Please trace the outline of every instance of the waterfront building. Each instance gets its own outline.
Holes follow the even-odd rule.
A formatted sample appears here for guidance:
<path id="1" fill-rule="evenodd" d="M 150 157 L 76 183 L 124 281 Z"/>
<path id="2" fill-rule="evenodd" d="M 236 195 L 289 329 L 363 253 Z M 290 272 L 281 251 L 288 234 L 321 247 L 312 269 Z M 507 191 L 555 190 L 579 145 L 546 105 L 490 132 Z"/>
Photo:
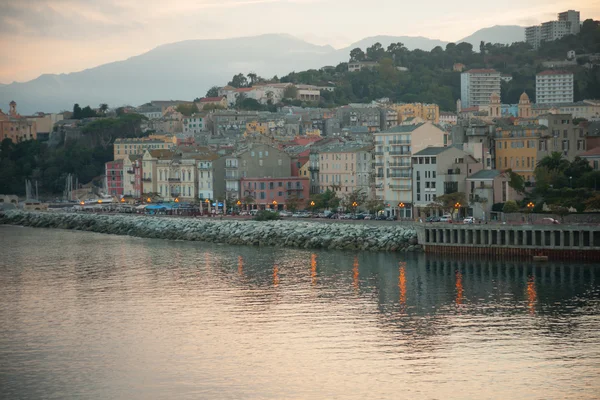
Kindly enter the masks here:
<path id="1" fill-rule="evenodd" d="M 399 214 L 403 218 L 412 218 L 412 195 L 413 191 L 412 184 L 411 160 L 412 154 L 430 146 L 446 146 L 448 142 L 448 135 L 443 129 L 429 122 L 410 125 L 400 125 L 374 134 L 375 147 L 374 151 L 375 157 L 374 171 L 375 175 L 375 190 L 376 198 L 383 201 L 386 206 L 386 214 L 395 216 Z M 402 202 L 406 206 L 402 209 L 397 206 Z"/>
<path id="2" fill-rule="evenodd" d="M 415 217 L 427 215 L 421 210 L 426 208 L 440 196 L 459 192 L 466 193 L 466 187 L 465 178 L 483 169 L 483 164 L 468 153 L 456 146 L 442 147 L 431 146 L 412 154 L 412 159 L 413 205 Z M 433 213 L 443 214 L 443 211 L 434 209 Z"/>
<path id="3" fill-rule="evenodd" d="M 542 153 L 547 151 L 549 132 L 548 127 L 540 125 L 521 125 L 519 126 L 498 126 L 495 131 L 495 150 L 496 168 L 500 170 L 512 169 L 512 171 L 522 176 L 527 181 L 531 182 L 535 179 L 533 173 L 539 160 L 538 155 L 538 150 Z"/>
<path id="4" fill-rule="evenodd" d="M 142 155 L 130 155 L 123 159 L 123 196 L 129 196 L 135 198 L 140 198 L 142 194 L 141 188 L 142 186 L 141 176 Z"/>
<path id="5" fill-rule="evenodd" d="M 119 198 L 123 196 L 123 183 L 124 179 L 123 174 L 123 159 L 106 162 L 105 165 L 105 186 L 107 194 L 111 196 Z"/>
<path id="6" fill-rule="evenodd" d="M 536 104 L 572 103 L 574 94 L 574 73 L 567 71 L 561 71 L 547 70 L 541 72 L 536 75 Z"/>
<path id="7" fill-rule="evenodd" d="M 504 203 L 509 200 L 520 200 L 521 197 L 508 184 L 510 180 L 509 174 L 498 170 L 481 170 L 471 175 L 466 178 L 466 193 L 470 207 L 470 215 L 478 219 L 487 220 L 490 216 L 493 204 L 500 203 Z"/>
<path id="8" fill-rule="evenodd" d="M 319 185 L 318 193 L 322 193 L 329 189 L 334 190 L 340 196 L 344 196 L 350 194 L 355 191 L 361 191 L 370 197 L 373 180 L 373 163 L 372 146 L 368 145 L 344 144 L 321 147 L 317 150 L 320 168 L 318 181 Z"/>
<path id="9" fill-rule="evenodd" d="M 195 158 L 197 162 L 198 190 L 198 197 L 200 200 L 211 199 L 215 199 L 214 190 L 215 184 L 214 161 L 219 158 L 217 154 L 213 153 L 204 153 L 202 154 L 198 154 Z"/>
<path id="10" fill-rule="evenodd" d="M 489 105 L 492 94 L 501 94 L 501 73 L 493 69 L 472 69 L 461 74 L 461 99 L 462 108 L 467 109 L 476 106 L 485 106 Z"/>
<path id="11" fill-rule="evenodd" d="M 0 142 L 5 139 L 9 139 L 14 143 L 19 143 L 23 141 L 33 140 L 37 140 L 37 124 L 35 120 L 29 120 L 17 113 L 17 104 L 14 100 L 9 103 L 9 113 L 5 114 L 0 108 Z"/>
<path id="12" fill-rule="evenodd" d="M 298 204 L 299 208 L 306 208 L 309 195 L 309 179 L 304 177 L 281 177 L 277 178 L 269 177 L 260 178 L 249 177 L 240 179 L 241 197 L 241 201 L 244 202 L 251 198 L 253 202 L 249 202 L 244 205 L 254 208 L 261 209 L 274 209 L 283 210 L 291 199 Z"/>

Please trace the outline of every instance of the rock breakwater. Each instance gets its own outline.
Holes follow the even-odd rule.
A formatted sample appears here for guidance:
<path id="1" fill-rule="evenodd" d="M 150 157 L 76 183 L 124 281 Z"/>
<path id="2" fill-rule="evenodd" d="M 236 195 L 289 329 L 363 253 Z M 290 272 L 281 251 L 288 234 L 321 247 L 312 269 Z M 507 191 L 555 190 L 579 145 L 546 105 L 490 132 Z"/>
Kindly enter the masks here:
<path id="1" fill-rule="evenodd" d="M 380 251 L 420 251 L 415 230 L 390 223 L 381 225 L 313 222 L 282 220 L 263 222 L 234 220 L 230 219 L 220 220 L 201 218 L 175 218 L 163 217 L 74 213 L 28 212 L 13 210 L 0 215 L 0 223 L 33 227 L 67 229 L 150 238 L 212 242 L 239 245 L 267 246 L 324 249 Z"/>

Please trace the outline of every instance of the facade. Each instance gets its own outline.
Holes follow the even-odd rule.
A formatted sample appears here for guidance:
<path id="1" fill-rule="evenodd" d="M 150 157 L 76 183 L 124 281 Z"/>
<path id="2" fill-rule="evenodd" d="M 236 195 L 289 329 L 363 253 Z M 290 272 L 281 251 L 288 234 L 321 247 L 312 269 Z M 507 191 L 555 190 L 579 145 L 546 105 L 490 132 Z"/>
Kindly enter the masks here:
<path id="1" fill-rule="evenodd" d="M 587 160 L 594 171 L 600 171 L 600 147 L 596 147 L 583 153 L 580 155 L 583 159 Z"/>
<path id="2" fill-rule="evenodd" d="M 361 191 L 367 195 L 371 195 L 371 184 L 374 183 L 373 179 L 373 159 L 371 146 L 347 145 L 335 145 L 327 146 L 318 150 L 319 165 L 320 165 L 318 182 L 319 186 L 318 192 L 322 193 L 329 189 L 336 191 L 341 196 L 348 195 L 355 191 Z"/>
<path id="3" fill-rule="evenodd" d="M 251 197 L 253 201 L 247 204 L 253 208 L 262 209 L 275 209 L 280 210 L 284 209 L 291 198 L 298 202 L 299 209 L 307 206 L 306 202 L 309 198 L 309 179 L 304 177 L 283 177 L 277 178 L 268 177 L 264 178 L 240 178 L 241 197 L 242 201 Z"/>
<path id="4" fill-rule="evenodd" d="M 429 121 L 433 123 L 439 123 L 440 113 L 438 104 L 416 103 L 406 103 L 404 104 L 395 104 L 390 106 L 398 112 L 398 123 L 404 122 L 412 118 L 420 118 L 424 121 Z"/>
<path id="5" fill-rule="evenodd" d="M 448 147 L 428 147 L 413 154 L 412 159 L 413 205 L 415 216 L 422 216 L 426 213 L 419 209 L 426 208 L 440 196 L 459 192 L 466 193 L 466 178 L 482 169 L 483 165 L 470 155 L 457 147 L 452 146 Z M 437 213 L 444 213 L 440 209 Z"/>
<path id="6" fill-rule="evenodd" d="M 142 115 L 150 120 L 157 119 L 161 118 L 163 115 L 163 111 L 162 107 L 158 106 L 154 106 L 149 104 L 138 107 L 136 110 L 137 113 Z"/>
<path id="7" fill-rule="evenodd" d="M 586 144 L 587 129 L 582 125 L 574 125 L 571 114 L 547 114 L 538 117 L 538 121 L 540 125 L 547 127 L 548 131 L 548 137 L 540 140 L 544 142 L 538 148 L 537 160 L 541 160 L 544 157 L 549 155 L 553 152 L 560 152 L 564 157 L 570 161 L 574 160 L 576 156 L 586 151 Z"/>
<path id="8" fill-rule="evenodd" d="M 485 106 L 489 105 L 492 94 L 501 94 L 501 74 L 497 71 L 493 69 L 473 69 L 468 71 L 461 73 L 461 100 L 462 108 L 468 108 L 476 106 Z"/>
<path id="9" fill-rule="evenodd" d="M 48 140 L 50 135 L 53 130 L 55 124 L 59 121 L 63 121 L 63 114 L 56 114 L 54 113 L 50 114 L 38 113 L 31 116 L 24 117 L 31 122 L 35 122 L 36 130 L 36 139 L 42 141 Z"/>
<path id="10" fill-rule="evenodd" d="M 369 132 L 374 132 L 380 130 L 381 120 L 380 110 L 376 106 L 369 104 L 350 104 L 350 105 L 339 107 L 336 111 L 336 116 L 340 123 L 341 128 L 360 126 L 368 127 L 367 128 Z"/>
<path id="11" fill-rule="evenodd" d="M 9 139 L 14 143 L 18 143 L 24 141 L 37 139 L 37 125 L 36 121 L 29 120 L 21 116 L 17 112 L 17 102 L 11 101 L 9 105 L 9 113 L 5 114 L 0 109 L 0 142 L 5 139 Z"/>
<path id="12" fill-rule="evenodd" d="M 133 138 L 129 139 L 119 138 L 115 139 L 113 147 L 113 160 L 123 159 L 130 155 L 139 155 L 144 154 L 146 150 L 168 150 L 175 146 L 173 140 L 165 137 L 163 140 L 147 138 Z"/>
<path id="13" fill-rule="evenodd" d="M 182 124 L 184 134 L 197 134 L 202 132 L 206 130 L 205 115 L 201 114 L 194 114 L 190 116 L 183 117 Z"/>
<path id="14" fill-rule="evenodd" d="M 500 170 L 512 169 L 512 171 L 522 176 L 526 181 L 533 182 L 535 178 L 533 174 L 538 160 L 538 151 L 543 152 L 547 151 L 547 146 L 548 128 L 540 125 L 523 125 L 521 126 L 509 126 L 497 127 L 495 133 L 495 148 L 496 168 Z"/>
<path id="15" fill-rule="evenodd" d="M 247 148 L 240 151 L 229 156 L 223 157 L 224 165 L 224 193 L 215 193 L 216 197 L 224 195 L 228 198 L 235 200 L 240 199 L 241 194 L 240 183 L 240 178 L 288 178 L 292 176 L 291 171 L 291 159 L 288 154 L 274 147 L 265 144 L 257 143 L 249 143 Z"/>
<path id="16" fill-rule="evenodd" d="M 207 199 L 211 200 L 215 199 L 214 190 L 214 181 L 215 177 L 214 168 L 214 162 L 218 157 L 215 155 L 201 159 L 199 159 L 197 163 L 198 189 L 198 199 L 203 200 Z"/>
<path id="17" fill-rule="evenodd" d="M 142 163 L 141 159 L 142 155 L 131 155 L 123 159 L 123 196 L 127 196 L 136 198 L 140 198 L 142 194 L 141 187 L 141 167 Z"/>
<path id="18" fill-rule="evenodd" d="M 520 97 L 518 107 L 518 117 L 521 118 L 531 118 L 533 115 L 532 110 L 532 106 L 528 95 L 524 92 L 523 92 Z"/>
<path id="19" fill-rule="evenodd" d="M 536 74 L 536 103 L 541 104 L 568 103 L 572 103 L 574 99 L 574 75 L 572 72 L 564 71 L 559 71 L 547 70 Z"/>
<path id="20" fill-rule="evenodd" d="M 376 67 L 379 65 L 377 62 L 369 61 L 349 61 L 348 64 L 348 71 L 351 72 L 355 72 L 360 71 L 363 69 L 371 69 Z"/>
<path id="21" fill-rule="evenodd" d="M 412 176 L 412 154 L 430 146 L 445 146 L 448 142 L 448 136 L 444 130 L 429 122 L 410 125 L 401 125 L 374 134 L 375 147 L 374 151 L 375 157 L 374 169 L 375 175 L 375 190 L 376 198 L 383 201 L 386 206 L 386 214 L 395 216 L 399 214 L 403 218 L 412 218 L 413 187 Z M 404 203 L 404 208 L 397 207 L 400 202 Z"/>
<path id="22" fill-rule="evenodd" d="M 472 216 L 479 219 L 486 220 L 489 218 L 493 204 L 500 203 L 504 203 L 509 200 L 517 201 L 521 198 L 508 184 L 510 179 L 507 173 L 497 170 L 481 170 L 466 178 L 466 194 L 471 207 Z"/>
<path id="23" fill-rule="evenodd" d="M 215 97 L 209 97 L 201 98 L 198 102 L 194 102 L 198 110 L 201 111 L 205 108 L 204 107 L 209 105 L 219 107 L 225 109 L 227 108 L 227 100 L 226 96 L 219 96 Z"/>
<path id="24" fill-rule="evenodd" d="M 570 114 L 575 118 L 582 118 L 591 121 L 600 121 L 600 100 L 582 100 L 584 101 L 569 103 L 547 104 L 533 104 L 531 107 L 533 117 L 549 113 Z"/>
<path id="25" fill-rule="evenodd" d="M 297 94 L 296 98 L 302 101 L 315 102 L 320 102 L 320 89 L 315 86 L 298 84 L 300 85 L 296 85 L 297 90 Z"/>
<path id="26" fill-rule="evenodd" d="M 393 127 L 399 124 L 400 120 L 399 119 L 398 110 L 391 108 L 381 108 L 380 111 L 381 116 L 380 118 L 381 124 L 380 129 L 385 130 Z"/>
<path id="27" fill-rule="evenodd" d="M 122 197 L 124 188 L 123 185 L 124 181 L 123 168 L 123 161 L 121 158 L 120 160 L 110 161 L 105 164 L 105 185 L 107 193 L 111 196 L 116 197 Z"/>
<path id="28" fill-rule="evenodd" d="M 440 124 L 445 125 L 456 125 L 457 121 L 458 118 L 456 113 L 448 112 L 440 112 L 439 121 Z"/>
<path id="29" fill-rule="evenodd" d="M 525 41 L 535 49 L 536 49 L 545 41 L 552 41 L 560 39 L 566 35 L 579 33 L 580 29 L 580 15 L 579 11 L 570 10 L 559 13 L 557 20 L 544 22 L 540 25 L 527 27 L 525 29 Z"/>

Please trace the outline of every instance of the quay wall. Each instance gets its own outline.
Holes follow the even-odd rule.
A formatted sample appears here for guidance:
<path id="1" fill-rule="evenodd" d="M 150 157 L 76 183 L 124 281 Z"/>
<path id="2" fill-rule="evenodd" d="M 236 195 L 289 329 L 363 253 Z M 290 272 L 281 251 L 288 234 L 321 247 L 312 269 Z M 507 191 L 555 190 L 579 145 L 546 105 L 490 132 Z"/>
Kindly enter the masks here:
<path id="1" fill-rule="evenodd" d="M 0 224 L 7 224 L 34 227 L 68 229 L 139 237 L 212 242 L 243 245 L 289 247 L 298 248 L 379 251 L 420 251 L 421 247 L 417 243 L 416 232 L 413 228 L 390 224 L 373 225 L 359 224 L 324 223 L 286 220 L 278 221 L 258 221 L 204 218 L 166 217 L 54 212 L 27 212 L 16 210 L 10 210 L 0 215 Z"/>
<path id="2" fill-rule="evenodd" d="M 418 236 L 418 240 L 426 253 L 465 255 L 486 255 L 490 256 L 531 258 L 535 256 L 546 256 L 550 259 L 561 260 L 577 260 L 596 261 L 600 260 L 600 227 L 587 225 L 482 225 L 420 224 L 415 226 Z"/>

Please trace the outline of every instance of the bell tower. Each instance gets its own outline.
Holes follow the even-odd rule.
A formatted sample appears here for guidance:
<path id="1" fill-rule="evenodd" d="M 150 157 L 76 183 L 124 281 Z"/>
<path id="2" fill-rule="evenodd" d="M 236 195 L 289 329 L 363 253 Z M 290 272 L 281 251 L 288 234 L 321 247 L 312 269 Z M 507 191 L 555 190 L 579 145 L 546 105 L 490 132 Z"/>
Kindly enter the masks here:
<path id="1" fill-rule="evenodd" d="M 17 116 L 16 108 L 17 104 L 15 101 L 11 101 L 9 104 L 9 115 L 14 117 Z"/>

